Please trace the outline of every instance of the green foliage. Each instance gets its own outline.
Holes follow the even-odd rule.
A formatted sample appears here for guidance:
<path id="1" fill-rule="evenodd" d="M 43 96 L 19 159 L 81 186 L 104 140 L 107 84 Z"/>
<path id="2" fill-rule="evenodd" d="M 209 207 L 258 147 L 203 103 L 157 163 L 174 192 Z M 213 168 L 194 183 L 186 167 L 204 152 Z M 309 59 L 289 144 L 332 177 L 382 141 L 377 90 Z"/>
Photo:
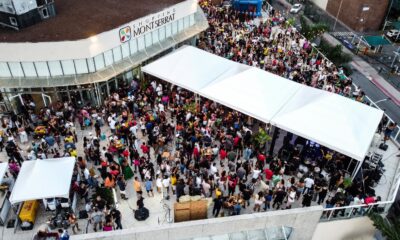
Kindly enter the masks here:
<path id="1" fill-rule="evenodd" d="M 108 205 L 113 205 L 114 203 L 114 199 L 112 191 L 110 189 L 101 187 L 97 187 L 99 188 L 96 188 L 96 192 L 94 196 L 93 195 L 94 200 L 97 196 L 99 196 L 106 201 Z"/>
<path id="2" fill-rule="evenodd" d="M 290 18 L 286 21 L 287 28 L 289 26 L 293 26 L 294 25 L 296 20 L 295 19 L 294 17 Z"/>
<path id="3" fill-rule="evenodd" d="M 183 107 L 184 110 L 187 111 L 192 112 L 190 113 L 195 113 L 196 111 L 196 103 L 194 102 L 190 102 L 192 103 L 185 104 Z"/>
<path id="4" fill-rule="evenodd" d="M 352 184 L 352 179 L 348 177 L 346 178 L 344 178 L 343 183 L 345 189 L 351 186 Z"/>
<path id="5" fill-rule="evenodd" d="M 336 65 L 339 66 L 339 65 L 343 65 L 351 61 L 352 59 L 351 55 L 348 54 L 343 52 L 343 46 L 341 45 L 332 46 L 328 43 L 326 41 L 322 40 L 319 47 L 321 52 L 331 61 Z"/>
<path id="6" fill-rule="evenodd" d="M 305 17 L 303 16 L 302 15 L 300 19 L 301 27 L 301 34 L 309 40 L 311 41 L 320 36 L 329 29 L 328 25 L 325 23 L 308 24 Z"/>
<path id="7" fill-rule="evenodd" d="M 259 129 L 257 133 L 253 135 L 253 139 L 254 145 L 258 148 L 260 148 L 264 146 L 267 142 L 271 141 L 272 137 L 268 135 L 264 129 L 260 128 Z"/>
<path id="8" fill-rule="evenodd" d="M 383 217 L 379 214 L 373 212 L 369 212 L 368 216 L 373 222 L 373 224 L 377 229 L 381 231 L 384 236 L 389 240 L 400 240 L 400 220 L 396 219 L 393 223 Z"/>

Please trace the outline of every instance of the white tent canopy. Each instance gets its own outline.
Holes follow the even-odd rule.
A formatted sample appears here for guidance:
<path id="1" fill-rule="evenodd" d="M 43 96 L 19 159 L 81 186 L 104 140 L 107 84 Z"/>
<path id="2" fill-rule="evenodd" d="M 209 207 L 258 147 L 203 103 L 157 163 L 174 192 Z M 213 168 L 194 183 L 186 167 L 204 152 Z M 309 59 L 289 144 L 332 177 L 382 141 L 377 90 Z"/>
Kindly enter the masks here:
<path id="1" fill-rule="evenodd" d="M 368 150 L 377 127 L 383 115 L 383 111 L 370 107 L 339 95 L 306 86 L 283 78 L 260 69 L 237 63 L 190 46 L 185 46 L 141 68 L 144 72 L 171 83 L 196 93 L 260 120 L 277 126 L 282 129 L 311 140 L 358 160 L 363 160 Z"/>
<path id="2" fill-rule="evenodd" d="M 64 158 L 49 159 L 41 160 L 27 161 L 23 162 L 21 169 L 11 194 L 10 201 L 13 204 L 24 201 L 57 197 L 61 197 L 68 198 L 75 161 L 75 157 L 66 157 Z"/>

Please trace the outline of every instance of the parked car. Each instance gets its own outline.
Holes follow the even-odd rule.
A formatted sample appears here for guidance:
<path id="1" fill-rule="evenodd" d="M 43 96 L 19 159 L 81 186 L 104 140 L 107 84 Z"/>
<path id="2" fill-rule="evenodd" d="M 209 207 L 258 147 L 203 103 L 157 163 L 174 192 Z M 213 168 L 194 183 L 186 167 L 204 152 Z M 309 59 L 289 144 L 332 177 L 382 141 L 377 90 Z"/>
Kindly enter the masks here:
<path id="1" fill-rule="evenodd" d="M 391 29 L 393 30 L 389 30 L 386 34 L 387 37 L 395 39 L 396 38 L 400 38 L 400 31 L 395 29 Z"/>
<path id="2" fill-rule="evenodd" d="M 299 13 L 302 8 L 302 5 L 300 4 L 294 4 L 290 10 L 290 13 L 296 14 Z"/>

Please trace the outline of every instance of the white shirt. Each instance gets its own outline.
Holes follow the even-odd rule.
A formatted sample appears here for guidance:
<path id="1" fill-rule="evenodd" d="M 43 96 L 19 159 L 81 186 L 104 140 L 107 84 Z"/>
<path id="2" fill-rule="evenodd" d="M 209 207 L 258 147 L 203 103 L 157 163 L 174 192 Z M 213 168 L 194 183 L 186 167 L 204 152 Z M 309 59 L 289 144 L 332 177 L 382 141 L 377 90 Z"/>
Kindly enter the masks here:
<path id="1" fill-rule="evenodd" d="M 212 165 L 210 168 L 210 170 L 213 176 L 214 175 L 218 172 L 218 171 L 217 167 Z"/>
<path id="2" fill-rule="evenodd" d="M 85 179 L 88 180 L 90 176 L 90 175 L 89 171 L 86 167 L 83 172 Z"/>
<path id="3" fill-rule="evenodd" d="M 314 180 L 310 178 L 306 178 L 304 181 L 306 189 L 307 188 L 311 188 L 314 184 Z"/>
<path id="4" fill-rule="evenodd" d="M 156 180 L 156 186 L 160 188 L 163 186 L 162 181 L 162 179 L 158 178 Z"/>
<path id="5" fill-rule="evenodd" d="M 112 119 L 111 120 L 109 124 L 110 125 L 110 129 L 115 129 L 115 127 L 116 121 Z"/>
<path id="6" fill-rule="evenodd" d="M 258 179 L 259 176 L 261 172 L 261 170 L 253 170 L 253 179 Z"/>
<path id="7" fill-rule="evenodd" d="M 170 185 L 170 179 L 168 178 L 164 179 L 163 178 L 162 183 L 164 187 L 169 187 Z"/>

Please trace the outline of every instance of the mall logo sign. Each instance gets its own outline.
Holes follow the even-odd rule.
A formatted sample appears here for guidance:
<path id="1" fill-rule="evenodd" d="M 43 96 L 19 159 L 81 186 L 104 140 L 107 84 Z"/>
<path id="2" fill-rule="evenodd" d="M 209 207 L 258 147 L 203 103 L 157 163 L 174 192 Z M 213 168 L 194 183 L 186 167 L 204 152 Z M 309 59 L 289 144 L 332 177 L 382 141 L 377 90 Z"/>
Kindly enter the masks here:
<path id="1" fill-rule="evenodd" d="M 156 14 L 144 18 L 137 21 L 133 22 L 132 27 L 128 26 L 125 27 L 120 29 L 120 39 L 121 43 L 127 42 L 131 39 L 133 34 L 134 38 L 156 29 L 175 20 L 175 16 L 176 12 L 175 8 L 172 8 Z"/>
<path id="2" fill-rule="evenodd" d="M 131 29 L 128 25 L 127 27 L 121 28 L 119 32 L 120 40 L 121 44 L 122 43 L 129 41 L 131 38 Z"/>

